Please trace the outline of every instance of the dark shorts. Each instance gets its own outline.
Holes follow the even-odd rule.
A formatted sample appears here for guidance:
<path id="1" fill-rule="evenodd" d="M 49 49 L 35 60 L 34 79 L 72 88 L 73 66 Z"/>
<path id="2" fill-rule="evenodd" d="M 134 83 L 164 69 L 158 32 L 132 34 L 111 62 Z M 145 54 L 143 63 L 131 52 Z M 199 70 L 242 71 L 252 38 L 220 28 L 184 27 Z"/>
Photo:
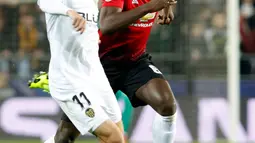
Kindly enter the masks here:
<path id="1" fill-rule="evenodd" d="M 138 89 L 144 85 L 149 81 L 152 79 L 157 78 L 161 78 L 165 79 L 161 72 L 157 69 L 153 63 L 149 54 L 143 54 L 143 55 L 139 57 L 136 61 L 128 62 L 113 61 L 105 59 L 106 58 L 101 58 L 101 62 L 111 86 L 115 93 L 119 90 L 120 90 L 127 95 L 133 107 L 136 107 L 148 105 L 146 103 L 137 98 L 135 94 Z M 68 118 L 64 115 L 61 119 L 67 121 Z"/>
<path id="2" fill-rule="evenodd" d="M 155 66 L 151 60 L 151 56 L 148 54 L 143 54 L 143 55 L 139 57 L 136 61 L 128 62 L 124 62 L 112 61 L 101 59 L 101 62 L 104 68 L 106 74 L 111 86 L 115 93 L 119 90 L 126 94 L 131 102 L 133 107 L 143 106 L 147 104 L 140 100 L 135 96 L 136 91 L 150 80 L 156 78 L 164 78 L 163 76 Z"/>

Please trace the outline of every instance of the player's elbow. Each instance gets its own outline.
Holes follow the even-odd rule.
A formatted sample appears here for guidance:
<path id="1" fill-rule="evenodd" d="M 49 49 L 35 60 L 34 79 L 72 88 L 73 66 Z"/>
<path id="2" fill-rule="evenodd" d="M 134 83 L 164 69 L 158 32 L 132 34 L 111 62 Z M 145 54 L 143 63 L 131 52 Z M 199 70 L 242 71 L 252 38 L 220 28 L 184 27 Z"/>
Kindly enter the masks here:
<path id="1" fill-rule="evenodd" d="M 47 0 L 38 0 L 37 3 L 37 4 L 42 11 L 45 12 L 46 12 L 47 8 L 48 6 L 49 8 L 49 1 Z"/>
<path id="2" fill-rule="evenodd" d="M 110 33 L 111 31 L 111 29 L 106 25 L 100 25 L 100 30 L 103 35 L 106 34 Z"/>
<path id="3" fill-rule="evenodd" d="M 104 35 L 108 33 L 109 33 L 106 29 L 102 28 L 100 28 L 101 33 Z"/>
<path id="4" fill-rule="evenodd" d="M 114 31 L 113 28 L 114 30 L 113 26 L 114 28 L 113 22 L 112 24 L 111 20 L 104 18 L 101 19 L 99 25 L 100 23 L 100 30 L 103 35 L 106 34 L 108 34 Z"/>
<path id="5" fill-rule="evenodd" d="M 40 0 L 38 0 L 37 3 L 38 6 L 41 10 L 41 5 Z"/>
<path id="6" fill-rule="evenodd" d="M 38 0 L 37 3 L 38 6 L 43 12 L 45 8 L 44 7 L 42 2 L 40 1 L 42 0 Z"/>

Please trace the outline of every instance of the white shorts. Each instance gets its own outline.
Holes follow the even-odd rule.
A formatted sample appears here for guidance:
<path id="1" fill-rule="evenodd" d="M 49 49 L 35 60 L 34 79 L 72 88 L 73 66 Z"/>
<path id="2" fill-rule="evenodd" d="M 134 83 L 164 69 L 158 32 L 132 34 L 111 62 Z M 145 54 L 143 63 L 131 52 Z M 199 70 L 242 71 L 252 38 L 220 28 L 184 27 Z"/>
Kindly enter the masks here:
<path id="1" fill-rule="evenodd" d="M 82 63 L 77 62 L 75 65 L 76 71 L 72 66 L 74 65 L 65 65 L 66 68 L 58 69 L 54 69 L 54 66 L 50 66 L 49 73 L 49 86 L 52 97 L 55 99 L 65 113 L 82 135 L 86 134 L 89 131 L 93 131 L 99 127 L 103 122 L 107 120 L 111 120 L 116 123 L 121 121 L 121 111 L 116 98 L 105 74 L 98 56 L 97 50 L 95 54 L 90 53 L 86 55 L 85 61 Z"/>

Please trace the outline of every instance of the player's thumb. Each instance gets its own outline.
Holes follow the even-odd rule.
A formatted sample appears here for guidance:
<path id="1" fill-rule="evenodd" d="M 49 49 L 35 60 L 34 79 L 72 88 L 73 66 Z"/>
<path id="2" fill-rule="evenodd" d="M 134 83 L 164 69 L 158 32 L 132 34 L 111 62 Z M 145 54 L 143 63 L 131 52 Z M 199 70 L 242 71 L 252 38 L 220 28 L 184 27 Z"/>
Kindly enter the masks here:
<path id="1" fill-rule="evenodd" d="M 168 24 L 170 24 L 171 20 L 172 19 L 168 17 L 168 18 L 165 19 L 165 23 Z"/>

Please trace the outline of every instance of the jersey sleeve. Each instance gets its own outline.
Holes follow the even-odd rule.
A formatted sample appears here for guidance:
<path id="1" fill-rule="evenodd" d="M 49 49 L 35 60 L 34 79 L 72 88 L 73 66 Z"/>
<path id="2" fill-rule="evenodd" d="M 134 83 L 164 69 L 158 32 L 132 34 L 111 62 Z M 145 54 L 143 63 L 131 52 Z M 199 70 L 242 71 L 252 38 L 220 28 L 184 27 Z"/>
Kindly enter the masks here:
<path id="1" fill-rule="evenodd" d="M 54 14 L 67 15 L 67 11 L 72 9 L 70 8 L 69 8 L 65 5 L 63 4 L 61 0 L 38 0 L 37 3 L 41 10 L 46 13 Z"/>
<path id="2" fill-rule="evenodd" d="M 125 0 L 102 0 L 102 7 L 118 7 L 122 9 L 123 9 L 124 1 Z"/>

